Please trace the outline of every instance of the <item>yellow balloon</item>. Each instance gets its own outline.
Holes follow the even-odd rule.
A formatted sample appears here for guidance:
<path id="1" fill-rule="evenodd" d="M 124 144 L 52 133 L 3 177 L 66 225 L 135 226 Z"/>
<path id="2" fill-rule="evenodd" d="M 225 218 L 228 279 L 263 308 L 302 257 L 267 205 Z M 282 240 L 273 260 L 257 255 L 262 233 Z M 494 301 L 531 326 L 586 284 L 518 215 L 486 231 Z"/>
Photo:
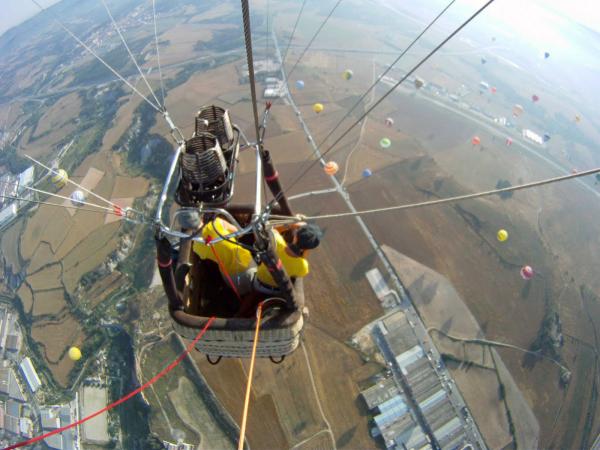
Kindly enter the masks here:
<path id="1" fill-rule="evenodd" d="M 51 182 L 58 188 L 60 188 L 64 187 L 68 180 L 68 176 L 67 172 L 63 169 L 59 169 L 51 178 Z"/>
<path id="2" fill-rule="evenodd" d="M 319 113 L 323 111 L 324 109 L 324 108 L 323 104 L 319 103 L 315 103 L 313 106 L 313 110 L 315 113 Z"/>
<path id="3" fill-rule="evenodd" d="M 508 238 L 508 232 L 504 229 L 500 229 L 497 233 L 497 237 L 498 241 L 503 242 L 507 240 Z"/>
<path id="4" fill-rule="evenodd" d="M 81 350 L 77 347 L 74 346 L 69 349 L 68 354 L 69 358 L 74 361 L 78 361 L 82 356 Z"/>

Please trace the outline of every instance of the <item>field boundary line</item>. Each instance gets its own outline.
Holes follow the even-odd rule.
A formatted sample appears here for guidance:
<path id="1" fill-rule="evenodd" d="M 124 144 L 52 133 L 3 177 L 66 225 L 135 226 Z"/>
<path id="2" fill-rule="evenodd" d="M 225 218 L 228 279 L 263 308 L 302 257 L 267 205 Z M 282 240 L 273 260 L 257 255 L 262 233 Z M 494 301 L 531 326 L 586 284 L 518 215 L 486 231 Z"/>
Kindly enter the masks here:
<path id="1" fill-rule="evenodd" d="M 327 427 L 326 430 L 330 436 L 332 441 L 332 449 L 337 450 L 335 438 L 332 431 L 331 426 L 325 415 L 316 386 L 310 362 L 306 348 L 303 342 L 299 345 L 301 345 L 303 352 L 307 365 L 308 372 L 314 394 L 316 399 L 317 405 L 323 420 Z"/>

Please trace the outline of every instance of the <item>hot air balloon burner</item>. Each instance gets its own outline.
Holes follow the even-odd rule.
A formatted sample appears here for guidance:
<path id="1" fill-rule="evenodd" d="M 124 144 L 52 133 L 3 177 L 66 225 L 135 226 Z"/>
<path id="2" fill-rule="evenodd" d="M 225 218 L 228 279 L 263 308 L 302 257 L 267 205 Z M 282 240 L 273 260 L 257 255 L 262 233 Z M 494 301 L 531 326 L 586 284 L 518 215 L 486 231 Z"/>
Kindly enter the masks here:
<path id="1" fill-rule="evenodd" d="M 195 119 L 195 131 L 194 136 L 198 136 L 204 133 L 209 133 L 216 137 L 226 157 L 230 154 L 233 149 L 233 145 L 234 138 L 233 129 L 228 111 L 218 106 L 211 105 L 201 108 L 198 112 Z"/>
<path id="2" fill-rule="evenodd" d="M 180 173 L 180 179 L 175 196 L 175 200 L 179 205 L 187 207 L 198 206 L 202 203 L 210 205 L 221 205 L 227 201 L 230 195 L 230 178 L 228 174 L 228 165 L 217 137 L 209 132 L 199 132 L 185 142 L 185 148 L 179 159 Z"/>

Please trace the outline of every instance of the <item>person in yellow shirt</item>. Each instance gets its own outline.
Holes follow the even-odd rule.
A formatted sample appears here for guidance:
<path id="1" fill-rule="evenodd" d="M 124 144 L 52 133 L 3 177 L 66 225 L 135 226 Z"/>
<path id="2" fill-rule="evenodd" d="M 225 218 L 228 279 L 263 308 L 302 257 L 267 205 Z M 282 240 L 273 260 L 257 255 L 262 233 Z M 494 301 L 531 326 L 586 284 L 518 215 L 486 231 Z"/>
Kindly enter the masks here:
<path id="1" fill-rule="evenodd" d="M 281 262 L 288 276 L 292 279 L 304 277 L 309 273 L 309 264 L 306 258 L 309 250 L 316 248 L 320 243 L 322 233 L 319 227 L 313 224 L 302 224 L 290 230 L 292 236 L 290 244 L 286 241 L 280 232 L 275 229 L 272 231 L 274 236 L 276 247 L 275 251 Z M 268 294 L 275 294 L 279 291 L 277 285 L 271 274 L 265 264 L 261 263 L 257 269 L 254 277 L 253 286 L 256 291 Z"/>
<path id="2" fill-rule="evenodd" d="M 193 244 L 193 250 L 202 259 L 206 259 L 211 260 L 218 264 L 221 273 L 226 282 L 229 283 L 228 276 L 230 277 L 240 295 L 244 295 L 251 290 L 251 279 L 247 272 L 253 261 L 250 251 L 243 247 L 237 244 L 237 238 L 228 238 L 228 240 L 222 240 L 210 245 L 195 241 Z M 218 217 L 206 224 L 202 230 L 202 238 L 207 242 L 222 236 L 226 236 L 237 231 L 236 227 L 220 217 Z"/>

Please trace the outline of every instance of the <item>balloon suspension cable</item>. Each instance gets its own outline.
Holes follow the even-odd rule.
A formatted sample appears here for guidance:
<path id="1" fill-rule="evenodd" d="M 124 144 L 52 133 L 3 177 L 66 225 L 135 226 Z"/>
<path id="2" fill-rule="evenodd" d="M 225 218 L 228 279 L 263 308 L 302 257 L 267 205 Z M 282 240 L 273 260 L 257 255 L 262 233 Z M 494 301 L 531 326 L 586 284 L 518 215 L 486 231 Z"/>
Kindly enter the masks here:
<path id="1" fill-rule="evenodd" d="M 42 11 L 46 11 L 53 15 L 55 22 L 77 42 L 81 46 L 92 55 L 118 78 L 130 88 L 158 112 L 161 113 L 162 111 L 161 107 L 149 99 L 144 95 L 132 84 L 115 69 L 86 44 L 61 22 L 56 14 L 44 7 L 36 0 L 30 0 Z"/>
<path id="2" fill-rule="evenodd" d="M 338 0 L 319 27 L 312 37 L 309 42 L 303 50 L 299 58 L 297 59 L 292 68 L 287 75 L 288 80 L 310 47 L 332 15 L 342 1 L 343 0 Z"/>
<path id="3" fill-rule="evenodd" d="M 66 182 L 75 186 L 81 190 L 106 203 L 114 207 L 117 206 L 115 203 L 89 190 L 83 186 L 75 182 L 69 178 L 64 179 Z M 64 175 L 62 174 L 39 161 L 32 157 L 26 154 L 23 155 L 33 162 L 54 175 L 62 179 Z"/>
<path id="4" fill-rule="evenodd" d="M 282 67 L 285 63 L 285 62 L 289 49 L 294 37 L 296 29 L 305 6 L 307 0 L 303 0 L 301 7 L 298 14 L 292 30 L 288 44 L 284 53 L 281 60 L 282 62 Z"/>
<path id="5" fill-rule="evenodd" d="M 287 190 L 291 189 L 294 186 L 323 158 L 357 125 L 380 104 L 386 98 L 401 84 L 445 45 L 449 41 L 488 7 L 496 0 L 489 0 L 445 38 L 433 49 L 415 65 L 392 87 L 378 100 L 370 107 L 331 144 L 321 155 L 320 159 L 315 159 L 307 168 L 300 173 L 288 187 Z"/>
<path id="6" fill-rule="evenodd" d="M 161 89 L 162 107 L 166 112 L 165 97 L 165 92 L 162 72 L 160 60 L 160 55 L 158 37 L 157 23 L 156 4 L 155 6 L 156 1 L 152 0 L 153 19 L 154 25 L 154 31 L 155 43 L 157 59 L 157 64 L 159 75 L 160 85 Z"/>
<path id="7" fill-rule="evenodd" d="M 259 137 L 258 144 L 260 148 L 259 149 L 262 153 L 264 142 L 264 137 L 269 117 L 270 117 L 270 112 L 272 105 L 272 101 L 267 101 L 265 104 L 265 108 L 260 126 L 259 127 Z"/>
<path id="8" fill-rule="evenodd" d="M 318 147 L 322 146 L 350 115 L 356 108 L 376 86 L 379 82 L 404 56 L 421 38 L 445 13 L 455 2 L 457 0 L 451 0 L 445 7 L 412 41 L 386 69 L 377 78 L 371 85 L 353 105 L 322 140 Z"/>
<path id="9" fill-rule="evenodd" d="M 81 190 L 102 201 L 111 206 L 107 207 L 83 201 L 76 202 L 102 209 L 104 212 L 122 217 L 129 222 L 137 224 L 147 224 L 151 223 L 144 213 L 133 208 L 129 207 L 123 207 L 102 196 L 95 193 L 67 177 L 66 182 L 75 186 Z M 36 164 L 53 174 L 62 178 L 62 174 L 55 170 L 47 166 L 29 155 L 25 154 L 23 155 Z M 33 188 L 27 188 L 32 190 L 52 196 L 68 200 L 71 200 L 71 198 Z M 62 206 L 66 208 L 71 208 L 71 206 L 44 202 L 39 204 L 45 204 L 51 206 Z M 76 209 L 91 211 L 97 210 L 85 209 L 75 206 Z M 28 201 L 26 198 L 20 200 Z"/>
<path id="10" fill-rule="evenodd" d="M 86 208 L 73 205 L 55 203 L 25 198 L 7 195 L 0 195 L 0 198 L 4 199 L 30 203 L 35 204 L 57 207 L 97 213 L 108 214 L 124 217 L 126 211 L 113 209 L 114 210 L 105 210 Z"/>
<path id="11" fill-rule="evenodd" d="M 185 138 L 183 134 L 179 128 L 175 125 L 169 113 L 165 109 L 162 114 L 166 122 L 170 129 L 170 133 L 175 142 L 179 145 L 183 145 L 185 142 Z"/>
<path id="12" fill-rule="evenodd" d="M 133 63 L 137 69 L 140 75 L 153 98 L 156 104 L 160 105 L 162 110 L 164 110 L 164 106 L 157 97 L 154 91 L 150 85 L 147 79 L 130 49 L 121 31 L 121 30 L 113 16 L 105 0 L 101 0 L 102 3 L 106 10 L 106 11 L 110 18 L 116 31 L 119 36 L 129 55 Z"/>
<path id="13" fill-rule="evenodd" d="M 353 212 L 336 213 L 313 216 L 306 216 L 304 220 L 316 220 L 336 218 L 360 216 L 370 214 L 411 209 L 422 207 L 451 203 L 505 193 L 528 189 L 560 182 L 572 179 L 600 173 L 600 167 L 585 171 L 541 180 L 514 186 L 458 196 L 421 202 L 373 209 Z M 292 219 L 288 218 L 287 223 L 291 223 L 298 222 L 298 219 Z M 285 217 L 281 216 L 271 216 L 273 217 L 285 221 Z"/>
<path id="14" fill-rule="evenodd" d="M 251 98 L 255 130 L 257 145 L 260 141 L 259 121 L 258 117 L 257 102 L 255 82 L 253 57 L 250 16 L 248 0 L 241 0 L 244 33 L 247 62 L 249 77 L 249 81 L 251 93 Z"/>
<path id="15" fill-rule="evenodd" d="M 240 429 L 240 436 L 238 446 L 238 450 L 243 450 L 244 446 L 245 435 L 250 398 L 256 354 L 262 315 L 262 302 L 257 306 L 256 317 L 256 325 L 249 369 L 242 417 L 242 421 Z"/>
<path id="16" fill-rule="evenodd" d="M 54 193 L 42 190 L 29 186 L 23 186 L 21 187 L 31 192 L 33 192 L 69 201 L 75 201 L 70 197 L 69 197 Z M 113 212 L 115 207 L 109 207 L 88 202 L 84 200 L 76 200 L 76 203 L 79 204 L 88 206 L 100 209 L 104 212 L 108 211 Z M 10 185 L 13 183 L 4 182 L 0 182 L 0 184 L 5 185 Z"/>

